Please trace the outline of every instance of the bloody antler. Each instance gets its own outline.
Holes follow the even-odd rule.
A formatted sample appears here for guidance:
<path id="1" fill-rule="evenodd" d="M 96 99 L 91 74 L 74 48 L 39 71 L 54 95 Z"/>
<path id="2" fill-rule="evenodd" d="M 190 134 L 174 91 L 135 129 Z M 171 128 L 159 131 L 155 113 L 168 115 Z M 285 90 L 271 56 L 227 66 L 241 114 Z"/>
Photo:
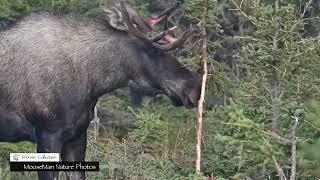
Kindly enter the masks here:
<path id="1" fill-rule="evenodd" d="M 123 16 L 124 20 L 126 23 L 128 28 L 128 32 L 132 34 L 138 38 L 148 43 L 151 43 L 159 41 L 161 39 L 174 30 L 176 27 L 171 28 L 152 37 L 148 37 L 146 36 L 134 26 L 132 22 L 128 12 L 126 8 L 125 4 L 122 0 L 120 3 L 121 9 Z"/>
<path id="2" fill-rule="evenodd" d="M 196 25 L 190 26 L 190 28 L 184 32 L 180 39 L 176 39 L 168 34 L 172 32 L 176 27 L 177 26 L 168 29 L 162 32 L 158 32 L 156 35 L 152 35 L 152 37 L 150 34 L 155 33 L 153 32 L 151 27 L 151 31 L 145 32 L 141 31 L 136 27 L 132 21 L 125 4 L 122 0 L 120 3 L 121 10 L 123 17 L 124 21 L 126 24 L 128 28 L 128 32 L 138 38 L 144 41 L 144 42 L 152 44 L 155 47 L 162 50 L 167 51 L 172 50 L 182 45 L 192 33 L 196 30 L 197 26 Z M 164 11 L 164 12 L 159 16 L 164 17 L 173 12 L 176 8 L 180 6 L 179 2 L 176 5 Z M 163 44 L 161 44 L 159 40 L 163 39 L 169 43 Z M 147 36 L 143 34 L 148 34 Z"/>
<path id="3" fill-rule="evenodd" d="M 169 51 L 175 49 L 180 46 L 184 44 L 184 43 L 192 34 L 197 28 L 199 26 L 195 25 L 193 25 L 187 30 L 186 30 L 180 38 L 175 40 L 174 42 L 165 44 L 162 45 L 153 43 L 153 47 L 154 46 L 165 51 Z"/>
<path id="4" fill-rule="evenodd" d="M 182 2 L 178 1 L 177 2 L 173 7 L 168 8 L 157 16 L 157 17 L 151 19 L 151 21 L 150 19 L 148 23 L 150 27 L 153 27 L 159 23 L 166 18 L 167 18 L 177 9 L 178 9 Z"/>

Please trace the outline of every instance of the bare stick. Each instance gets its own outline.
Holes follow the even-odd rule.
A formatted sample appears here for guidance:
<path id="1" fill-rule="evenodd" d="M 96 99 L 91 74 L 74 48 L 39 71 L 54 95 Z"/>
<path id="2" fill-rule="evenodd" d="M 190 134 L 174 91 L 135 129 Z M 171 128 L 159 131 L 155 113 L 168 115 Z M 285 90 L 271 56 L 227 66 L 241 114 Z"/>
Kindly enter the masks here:
<path id="1" fill-rule="evenodd" d="M 201 150 L 202 124 L 202 119 L 203 107 L 205 92 L 206 83 L 207 75 L 207 65 L 206 58 L 204 58 L 204 66 L 203 64 L 204 71 L 202 79 L 202 83 L 201 94 L 198 106 L 198 124 L 196 134 L 196 174 L 200 174 L 200 170 L 201 154 Z"/>
<path id="2" fill-rule="evenodd" d="M 291 173 L 290 180 L 295 180 L 296 178 L 296 146 L 297 142 L 296 131 L 298 123 L 298 118 L 294 116 L 291 117 L 295 120 L 294 125 L 292 131 L 291 154 Z"/>
<path id="3" fill-rule="evenodd" d="M 287 180 L 285 174 L 284 176 L 283 170 L 279 165 L 275 157 L 273 156 L 272 155 L 272 159 L 276 168 L 277 172 L 279 176 L 279 179 L 282 180 Z"/>
<path id="4" fill-rule="evenodd" d="M 91 122 L 92 124 L 93 122 L 94 128 L 94 137 L 93 152 L 94 152 L 93 155 L 96 160 L 98 156 L 98 154 L 97 149 L 95 147 L 97 143 L 97 138 L 99 134 L 99 124 L 100 120 L 97 114 L 97 104 L 94 108 L 94 117 Z"/>
<path id="5" fill-rule="evenodd" d="M 205 26 L 206 24 L 206 20 L 207 6 L 204 6 L 204 13 L 203 20 L 200 27 L 203 39 L 202 49 L 203 65 L 203 70 L 202 83 L 200 99 L 198 103 L 198 122 L 196 134 L 196 159 L 195 164 L 196 170 L 196 174 L 200 174 L 201 165 L 201 150 L 202 130 L 202 122 L 203 106 L 205 94 L 206 86 L 206 82 L 208 74 L 207 63 L 208 55 L 207 48 L 207 34 Z M 208 4 L 207 0 L 205 4 Z"/>

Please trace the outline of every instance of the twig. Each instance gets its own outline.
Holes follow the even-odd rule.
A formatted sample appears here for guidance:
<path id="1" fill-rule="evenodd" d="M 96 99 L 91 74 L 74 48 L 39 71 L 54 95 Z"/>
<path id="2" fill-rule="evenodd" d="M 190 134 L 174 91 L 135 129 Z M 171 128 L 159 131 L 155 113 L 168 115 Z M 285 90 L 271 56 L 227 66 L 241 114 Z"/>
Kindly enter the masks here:
<path id="1" fill-rule="evenodd" d="M 305 122 L 310 126 L 318 131 L 320 131 L 320 127 L 318 127 L 314 124 L 308 121 L 309 120 L 304 120 L 304 122 Z"/>
<path id="2" fill-rule="evenodd" d="M 298 118 L 294 116 L 291 117 L 295 120 L 294 125 L 292 130 L 292 134 L 291 151 L 291 173 L 290 180 L 295 180 L 296 178 L 296 148 L 297 140 L 296 133 L 298 122 Z"/>
<path id="3" fill-rule="evenodd" d="M 94 108 L 94 119 L 92 121 L 94 124 L 94 141 L 96 144 L 97 140 L 97 136 L 99 135 L 99 126 L 100 120 L 97 114 L 97 104 Z"/>
<path id="4" fill-rule="evenodd" d="M 306 5 L 302 14 L 300 14 L 300 19 L 296 21 L 290 29 L 291 30 L 287 31 L 287 33 L 283 35 L 283 36 L 276 40 L 279 41 L 281 40 L 290 34 L 297 26 L 302 20 L 303 22 L 303 18 L 306 12 L 309 7 L 310 3 L 311 5 L 312 0 L 309 0 L 306 4 Z"/>
<path id="5" fill-rule="evenodd" d="M 266 134 L 264 135 L 269 135 L 269 137 L 271 137 L 277 142 L 284 145 L 290 145 L 291 143 L 290 141 L 279 135 L 271 131 L 265 131 L 257 128 L 252 125 L 247 124 L 233 123 L 227 123 L 221 122 L 221 124 L 228 125 L 237 126 L 245 128 L 251 128 L 256 131 L 259 135 Z"/>
<path id="6" fill-rule="evenodd" d="M 279 176 L 280 180 L 286 180 L 286 176 L 284 175 L 283 170 L 279 165 L 276 160 L 274 156 L 272 156 L 272 161 L 273 159 L 274 164 L 276 167 L 277 172 Z"/>
<path id="7" fill-rule="evenodd" d="M 246 18 L 253 24 L 257 27 L 258 27 L 257 23 L 256 23 L 253 21 L 251 19 L 241 8 L 242 2 L 241 2 L 240 6 L 233 0 L 232 1 L 233 3 L 236 7 L 236 9 L 228 9 L 231 11 L 238 11 Z"/>
<path id="8" fill-rule="evenodd" d="M 94 128 L 94 141 L 93 139 L 94 143 L 93 148 L 94 152 L 93 154 L 94 158 L 95 158 L 99 157 L 97 156 L 97 152 L 95 147 L 97 143 L 97 138 L 99 134 L 99 126 L 100 120 L 97 114 L 97 104 L 94 108 L 94 116 L 92 120 L 91 119 L 91 124 L 93 124 Z"/>

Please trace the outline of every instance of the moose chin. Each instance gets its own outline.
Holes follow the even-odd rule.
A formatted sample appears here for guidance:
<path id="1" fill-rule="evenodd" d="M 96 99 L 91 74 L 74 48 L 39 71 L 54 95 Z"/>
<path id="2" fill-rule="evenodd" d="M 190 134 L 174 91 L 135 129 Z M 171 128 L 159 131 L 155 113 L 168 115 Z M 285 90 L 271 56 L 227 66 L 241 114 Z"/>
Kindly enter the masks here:
<path id="1" fill-rule="evenodd" d="M 0 33 L 0 125 L 7 130 L 1 133 L 0 141 L 6 141 L 6 136 L 17 136 L 11 141 L 17 141 L 25 139 L 37 142 L 37 152 L 51 152 L 60 153 L 63 161 L 83 161 L 85 157 L 87 133 L 87 129 L 94 114 L 94 108 L 100 96 L 120 88 L 128 86 L 135 90 L 144 89 L 152 89 L 160 93 L 166 94 L 176 106 L 196 107 L 200 94 L 200 79 L 183 66 L 177 59 L 168 52 L 182 46 L 197 27 L 193 25 L 188 29 L 177 39 L 169 34 L 177 27 L 167 28 L 162 31 L 155 30 L 154 26 L 170 15 L 180 4 L 178 3 L 165 11 L 159 16 L 148 21 L 144 20 L 133 8 L 123 2 L 113 4 L 101 3 L 100 8 L 105 18 L 93 18 L 83 17 L 73 14 L 64 15 L 45 12 L 33 13 L 23 18 L 13 26 Z M 43 171 L 37 173 L 40 180 L 52 180 L 58 178 L 58 172 L 49 172 Z M 85 172 L 67 172 L 67 179 L 85 179 Z M 18 132 L 25 132 L 34 128 L 34 136 L 24 136 L 18 137 Z"/>

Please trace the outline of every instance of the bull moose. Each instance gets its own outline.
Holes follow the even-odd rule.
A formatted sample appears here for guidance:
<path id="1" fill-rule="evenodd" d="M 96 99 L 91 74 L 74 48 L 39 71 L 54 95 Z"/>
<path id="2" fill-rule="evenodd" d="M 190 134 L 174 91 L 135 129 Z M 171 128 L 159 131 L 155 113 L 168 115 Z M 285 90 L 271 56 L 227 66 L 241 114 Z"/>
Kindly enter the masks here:
<path id="1" fill-rule="evenodd" d="M 196 107 L 200 94 L 200 79 L 178 62 L 176 58 L 166 52 L 181 46 L 197 27 L 192 25 L 178 40 L 169 35 L 174 28 L 169 28 L 162 31 L 156 30 L 152 27 L 168 16 L 177 5 L 162 13 L 159 17 L 146 21 L 126 3 L 121 2 L 113 5 L 104 3 L 100 5 L 104 18 L 94 18 L 84 17 L 74 14 L 58 14 L 46 12 L 33 13 L 23 18 L 13 26 L 0 32 L 0 125 L 6 127 L 16 127 L 23 130 L 34 129 L 34 137 L 21 136 L 10 134 L 18 138 L 11 141 L 28 140 L 35 140 L 37 144 L 37 152 L 59 152 L 63 161 L 83 161 L 85 157 L 87 133 L 87 129 L 94 114 L 94 108 L 100 96 L 113 91 L 119 88 L 128 86 L 135 90 L 152 89 L 163 93 L 169 97 L 175 106 Z M 58 178 L 58 172 L 44 172 L 37 172 L 40 180 L 50 180 Z M 67 179 L 85 179 L 85 172 L 68 172 Z M 12 132 L 1 132 L 9 134 Z"/>

